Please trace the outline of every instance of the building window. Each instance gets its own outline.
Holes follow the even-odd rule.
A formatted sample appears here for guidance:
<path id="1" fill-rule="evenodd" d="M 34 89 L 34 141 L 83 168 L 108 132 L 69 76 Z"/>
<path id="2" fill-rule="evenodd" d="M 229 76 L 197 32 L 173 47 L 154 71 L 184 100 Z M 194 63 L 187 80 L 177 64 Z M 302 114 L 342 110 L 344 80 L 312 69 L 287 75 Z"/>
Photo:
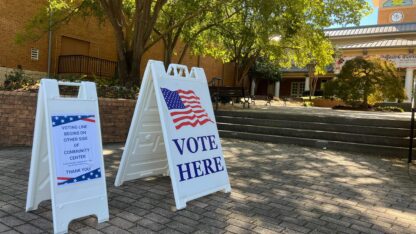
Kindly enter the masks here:
<path id="1" fill-rule="evenodd" d="M 39 59 L 39 49 L 35 48 L 31 48 L 31 59 L 34 60 L 38 61 Z"/>
<path id="2" fill-rule="evenodd" d="M 305 83 L 304 81 L 300 81 L 298 82 L 291 82 L 291 86 L 290 95 L 294 97 L 301 97 L 305 89 Z"/>

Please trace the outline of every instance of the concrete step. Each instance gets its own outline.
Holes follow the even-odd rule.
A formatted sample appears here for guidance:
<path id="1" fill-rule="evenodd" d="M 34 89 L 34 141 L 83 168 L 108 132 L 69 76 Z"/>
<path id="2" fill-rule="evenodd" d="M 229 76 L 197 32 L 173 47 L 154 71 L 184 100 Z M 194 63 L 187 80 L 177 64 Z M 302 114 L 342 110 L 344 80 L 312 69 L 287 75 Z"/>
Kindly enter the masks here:
<path id="1" fill-rule="evenodd" d="M 319 130 L 333 132 L 340 132 L 362 134 L 380 136 L 405 137 L 409 137 L 409 129 L 403 128 L 380 127 L 374 126 L 368 126 L 352 125 L 344 124 L 344 122 L 338 123 L 314 122 L 305 122 L 294 120 L 283 120 L 261 119 L 245 117 L 217 116 L 216 119 L 217 123 L 229 123 L 247 125 L 263 126 L 287 128 L 292 128 L 308 130 Z"/>
<path id="2" fill-rule="evenodd" d="M 399 147 L 407 147 L 409 140 L 403 137 L 380 136 L 363 134 L 349 133 L 337 132 L 317 130 L 313 130 L 303 129 L 262 126 L 251 125 L 247 125 L 227 123 L 220 123 L 216 122 L 219 129 L 237 132 L 243 132 L 261 134 L 268 135 L 285 136 L 303 138 L 319 140 L 327 140 L 358 143 L 365 144 L 379 145 Z"/>
<path id="3" fill-rule="evenodd" d="M 291 144 L 305 146 L 323 148 L 331 150 L 338 150 L 370 154 L 386 156 L 402 157 L 406 157 L 408 153 L 408 149 L 404 147 L 397 147 L 378 145 L 367 144 L 326 140 L 285 136 L 274 135 L 260 134 L 244 132 L 222 130 L 218 130 L 221 137 L 266 142 L 287 144 Z M 414 150 L 414 155 L 416 152 L 416 150 Z"/>
<path id="4" fill-rule="evenodd" d="M 304 114 L 300 115 L 299 114 L 283 113 L 274 112 L 258 111 L 220 111 L 215 112 L 216 117 L 222 117 L 226 116 L 231 117 L 240 117 L 253 118 L 261 120 L 284 120 L 289 121 L 308 122 L 329 123 L 350 125 L 369 126 L 381 127 L 392 128 L 397 128 L 408 129 L 410 126 L 410 121 L 402 120 L 377 119 L 375 118 L 368 119 L 364 118 L 356 118 L 349 116 L 339 116 L 317 115 Z"/>

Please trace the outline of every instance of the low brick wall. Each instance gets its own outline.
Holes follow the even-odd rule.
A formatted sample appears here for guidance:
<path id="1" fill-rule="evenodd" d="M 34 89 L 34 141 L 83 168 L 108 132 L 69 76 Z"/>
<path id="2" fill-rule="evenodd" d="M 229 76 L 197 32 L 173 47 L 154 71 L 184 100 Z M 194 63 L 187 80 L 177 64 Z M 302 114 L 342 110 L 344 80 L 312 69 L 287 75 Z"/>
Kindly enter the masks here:
<path id="1" fill-rule="evenodd" d="M 5 146 L 30 146 L 33 140 L 34 120 L 35 122 L 37 94 L 33 93 L 22 92 L 0 91 L 0 147 Z M 136 101 L 134 100 L 99 98 L 99 104 L 103 143 L 124 142 L 127 136 L 131 121 Z"/>

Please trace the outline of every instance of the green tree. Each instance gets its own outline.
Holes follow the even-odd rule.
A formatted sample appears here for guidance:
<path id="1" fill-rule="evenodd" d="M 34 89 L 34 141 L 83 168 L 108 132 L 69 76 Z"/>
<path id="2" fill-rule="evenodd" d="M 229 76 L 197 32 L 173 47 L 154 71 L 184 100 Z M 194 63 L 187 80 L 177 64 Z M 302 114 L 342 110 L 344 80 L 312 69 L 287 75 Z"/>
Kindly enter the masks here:
<path id="1" fill-rule="evenodd" d="M 397 99 L 402 100 L 406 98 L 405 92 L 401 76 L 400 76 L 394 63 L 378 58 L 369 58 L 357 57 L 346 62 L 338 76 L 325 84 L 325 96 L 335 96 L 353 105 L 359 104 L 363 107 L 368 107 L 368 105 L 388 99 Z"/>
<path id="2" fill-rule="evenodd" d="M 236 63 L 234 77 L 235 84 L 241 84 L 247 73 L 258 57 L 263 57 L 280 64 L 283 67 L 299 66 L 303 67 L 313 62 L 316 66 L 313 72 L 320 73 L 325 73 L 325 66 L 333 62 L 333 50 L 330 42 L 323 33 L 323 29 L 334 24 L 358 24 L 362 16 L 369 13 L 369 7 L 365 0 L 293 0 L 289 1 L 271 0 L 243 0 L 237 2 L 228 8 L 226 14 L 238 12 L 218 26 L 201 33 L 193 45 L 199 53 L 206 54 L 221 59 L 225 62 L 231 62 Z"/>
<path id="3" fill-rule="evenodd" d="M 275 63 L 264 58 L 260 57 L 261 58 L 257 58 L 255 64 L 251 67 L 249 72 L 251 77 L 258 77 L 264 79 L 266 79 L 272 81 L 279 81 L 281 78 L 281 72 L 279 66 Z"/>
<path id="4" fill-rule="evenodd" d="M 25 31 L 17 35 L 17 40 L 22 41 L 35 38 L 51 29 L 53 30 L 61 24 L 79 16 L 84 17 L 95 16 L 103 23 L 110 23 L 113 29 L 116 42 L 118 62 L 118 74 L 123 83 L 138 83 L 140 71 L 140 63 L 145 52 L 161 39 L 165 42 L 166 48 L 165 63 L 171 59 L 175 47 L 179 38 L 183 39 L 185 46 L 181 53 L 181 59 L 189 46 L 195 52 L 221 59 L 225 62 L 234 62 L 236 66 L 235 77 L 236 83 L 240 82 L 259 56 L 266 57 L 287 66 L 295 65 L 304 66 L 314 59 L 317 63 L 316 72 L 322 71 L 324 66 L 332 60 L 332 47 L 321 30 L 333 24 L 358 23 L 361 16 L 366 13 L 367 5 L 365 0 L 293 0 L 289 1 L 275 0 L 247 0 L 207 1 L 185 0 L 181 1 L 171 0 L 48 0 L 44 8 L 28 23 Z M 277 37 L 280 40 L 270 40 Z"/>
<path id="5" fill-rule="evenodd" d="M 160 37 L 164 46 L 164 63 L 167 67 L 172 61 L 173 55 L 177 54 L 179 58 L 177 62 L 181 63 L 195 37 L 206 30 L 217 25 L 224 20 L 225 16 L 221 13 L 226 6 L 231 2 L 218 0 L 183 0 L 181 1 L 168 1 L 161 11 L 159 18 L 154 28 L 154 32 Z M 193 16 L 194 12 L 199 12 L 198 16 Z M 182 47 L 179 46 L 181 41 L 182 43 Z M 175 25 L 178 27 L 173 27 Z"/>
<path id="6" fill-rule="evenodd" d="M 113 29 L 116 45 L 118 64 L 118 75 L 122 81 L 127 84 L 138 84 L 140 71 L 140 64 L 144 53 L 163 37 L 174 30 L 182 26 L 186 22 L 200 15 L 209 8 L 201 5 L 196 1 L 186 1 L 189 5 L 179 1 L 182 6 L 194 7 L 190 10 L 182 9 L 186 16 L 179 19 L 163 28 L 163 31 L 154 32 L 155 27 L 159 19 L 160 13 L 164 7 L 168 2 L 168 0 L 49 0 L 37 15 L 33 17 L 31 21 L 27 23 L 25 30 L 17 35 L 16 40 L 22 42 L 29 40 L 36 40 L 50 29 L 54 30 L 61 25 L 69 21 L 74 17 L 97 17 L 102 24 L 110 24 Z M 174 0 L 169 0 L 170 6 L 179 2 Z"/>

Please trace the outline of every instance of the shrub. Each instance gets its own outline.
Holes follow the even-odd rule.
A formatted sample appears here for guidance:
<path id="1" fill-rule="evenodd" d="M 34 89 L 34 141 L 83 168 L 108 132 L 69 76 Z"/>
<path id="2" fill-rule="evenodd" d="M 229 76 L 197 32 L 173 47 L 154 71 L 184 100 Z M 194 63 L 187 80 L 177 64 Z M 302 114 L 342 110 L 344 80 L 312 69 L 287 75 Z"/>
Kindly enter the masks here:
<path id="1" fill-rule="evenodd" d="M 387 112 L 404 112 L 404 110 L 402 108 L 394 106 L 379 106 L 375 108 L 376 111 Z"/>
<path id="2" fill-rule="evenodd" d="M 397 71 L 397 69 L 392 62 L 377 58 L 367 58 L 357 57 L 357 58 L 347 61 L 343 67 L 338 77 L 330 81 L 325 84 L 324 96 L 328 97 L 333 96 L 339 97 L 347 103 L 356 106 L 357 104 L 364 107 L 388 99 L 397 99 L 402 100 L 406 97 L 401 78 Z"/>
<path id="3" fill-rule="evenodd" d="M 32 89 L 30 88 L 38 83 L 38 82 L 29 77 L 24 73 L 22 69 L 15 69 L 11 72 L 5 75 L 5 79 L 3 87 L 4 90 L 26 90 Z"/>
<path id="4" fill-rule="evenodd" d="M 139 89 L 140 88 L 134 87 L 114 86 L 98 85 L 97 83 L 97 93 L 99 97 L 114 98 L 134 99 L 136 99 L 138 95 Z"/>
<path id="5" fill-rule="evenodd" d="M 136 86 L 132 86 L 128 87 L 120 85 L 117 79 L 112 78 L 94 77 L 89 77 L 85 75 L 70 74 L 60 75 L 56 77 L 50 77 L 62 81 L 74 82 L 89 81 L 96 82 L 97 94 L 100 97 L 113 98 L 136 99 L 139 91 L 139 88 Z M 35 80 L 29 77 L 20 69 L 15 69 L 10 73 L 6 74 L 6 79 L 2 88 L 2 89 L 6 90 L 15 91 L 13 90 L 26 91 L 36 92 L 39 88 L 39 84 L 40 80 Z M 60 86 L 60 91 L 62 95 L 76 95 L 77 89 L 73 87 L 65 86 Z"/>
<path id="6" fill-rule="evenodd" d="M 304 107 L 310 107 L 314 106 L 314 103 L 310 101 L 305 101 L 303 104 Z"/>
<path id="7" fill-rule="evenodd" d="M 342 100 L 333 98 L 327 98 L 329 99 L 321 98 L 315 98 L 317 99 L 312 99 L 313 105 L 316 107 L 333 107 L 339 105 L 345 105 L 345 104 Z"/>
<path id="8" fill-rule="evenodd" d="M 139 91 L 139 88 L 136 86 L 122 86 L 118 79 L 111 77 L 105 77 L 91 76 L 72 74 L 66 74 L 64 75 L 60 75 L 57 79 L 64 81 L 74 82 L 89 81 L 96 83 L 97 93 L 98 97 L 113 98 L 136 99 Z"/>

